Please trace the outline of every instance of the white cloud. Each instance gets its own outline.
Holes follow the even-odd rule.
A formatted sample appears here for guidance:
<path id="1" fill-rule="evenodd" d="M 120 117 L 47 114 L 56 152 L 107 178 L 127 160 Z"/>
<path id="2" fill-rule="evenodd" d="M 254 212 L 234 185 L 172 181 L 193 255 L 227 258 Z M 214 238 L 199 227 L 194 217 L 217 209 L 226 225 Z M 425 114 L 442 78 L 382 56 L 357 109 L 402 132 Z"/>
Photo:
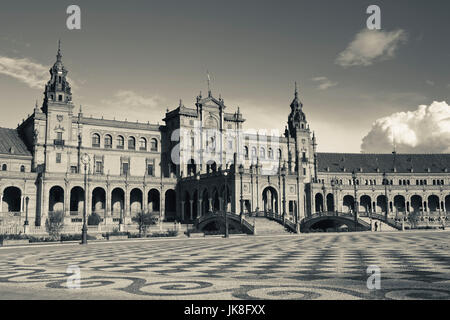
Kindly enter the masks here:
<path id="1" fill-rule="evenodd" d="M 392 151 L 394 138 L 395 137 L 396 151 L 404 153 L 450 153 L 450 107 L 445 101 L 439 102 L 434 101 L 430 106 L 420 105 L 417 110 L 406 112 L 399 112 L 375 121 L 369 133 L 363 138 L 361 148 L 362 152 L 371 153 L 384 153 Z"/>
<path id="2" fill-rule="evenodd" d="M 4 56 L 0 56 L 0 73 L 14 78 L 27 85 L 33 89 L 43 90 L 46 84 L 50 78 L 49 71 L 50 67 L 35 62 L 30 59 L 26 58 L 12 58 Z M 79 87 L 77 83 L 68 77 L 68 81 L 74 89 Z"/>
<path id="3" fill-rule="evenodd" d="M 377 60 L 383 60 L 392 59 L 395 55 L 395 53 L 400 44 L 407 41 L 407 36 L 405 31 L 401 29 L 389 32 L 374 30 L 364 29 L 357 34 L 353 40 L 343 52 L 341 52 L 336 60 L 336 63 L 344 67 L 355 66 L 368 66 L 373 64 Z"/>
<path id="4" fill-rule="evenodd" d="M 165 109 L 162 105 L 164 99 L 157 95 L 145 97 L 131 90 L 119 90 L 114 94 L 112 99 L 107 99 L 101 100 L 99 107 L 93 107 L 92 109 L 96 114 L 104 116 L 108 118 L 116 117 L 118 121 L 126 119 L 130 121 L 134 120 L 134 121 L 138 120 L 141 122 L 151 121 L 149 122 L 154 123 L 161 120 L 161 113 L 165 111 Z"/>
<path id="5" fill-rule="evenodd" d="M 311 79 L 319 84 L 318 88 L 321 90 L 325 90 L 332 87 L 336 86 L 339 83 L 330 81 L 327 77 L 314 77 L 316 78 Z"/>
<path id="6" fill-rule="evenodd" d="M 34 62 L 29 59 L 25 58 L 11 58 L 3 56 L 0 56 L 0 73 L 14 78 L 34 89 L 43 89 L 50 76 L 49 76 L 48 72 L 49 68 L 41 64 Z"/>

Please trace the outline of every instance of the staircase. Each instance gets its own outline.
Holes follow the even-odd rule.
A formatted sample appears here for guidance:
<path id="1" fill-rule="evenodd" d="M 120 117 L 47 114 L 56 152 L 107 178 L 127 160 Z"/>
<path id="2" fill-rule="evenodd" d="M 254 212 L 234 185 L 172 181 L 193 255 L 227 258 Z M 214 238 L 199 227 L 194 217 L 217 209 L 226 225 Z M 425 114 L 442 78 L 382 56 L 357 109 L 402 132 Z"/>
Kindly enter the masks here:
<path id="1" fill-rule="evenodd" d="M 253 218 L 255 222 L 255 230 L 257 235 L 269 235 L 290 234 L 290 230 L 289 232 L 283 225 L 276 221 L 263 217 L 251 217 L 247 220 L 252 223 L 253 223 Z"/>
<path id="2" fill-rule="evenodd" d="M 378 224 L 378 229 L 377 231 L 398 231 L 398 229 L 388 224 L 387 224 L 383 221 L 381 221 L 377 219 L 372 219 L 373 231 L 375 231 L 375 222 L 379 223 Z M 370 219 L 367 217 L 360 217 L 360 219 L 370 224 Z M 381 226 L 381 230 L 380 229 Z"/>

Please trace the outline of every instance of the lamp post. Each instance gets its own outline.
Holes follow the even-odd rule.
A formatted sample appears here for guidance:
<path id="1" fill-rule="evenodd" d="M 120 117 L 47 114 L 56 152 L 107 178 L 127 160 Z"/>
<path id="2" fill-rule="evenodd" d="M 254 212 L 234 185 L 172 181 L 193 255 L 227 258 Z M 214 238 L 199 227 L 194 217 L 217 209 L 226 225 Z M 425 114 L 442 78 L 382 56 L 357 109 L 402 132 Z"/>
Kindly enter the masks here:
<path id="1" fill-rule="evenodd" d="M 242 164 L 239 166 L 240 184 L 240 218 L 242 224 L 244 210 L 243 201 L 243 178 L 244 168 Z"/>
<path id="2" fill-rule="evenodd" d="M 352 176 L 354 188 L 354 212 L 355 218 L 354 216 L 355 222 L 355 231 L 357 231 L 358 212 L 358 207 L 357 194 L 357 190 L 356 185 L 357 175 L 355 171 L 353 169 Z"/>
<path id="3" fill-rule="evenodd" d="M 227 169 L 226 169 L 223 174 L 224 174 L 225 186 L 224 192 L 225 194 L 224 206 L 225 222 L 225 233 L 224 237 L 227 238 L 229 237 L 228 231 L 228 227 L 227 210 L 228 201 L 227 182 L 227 176 L 228 172 Z"/>
<path id="4" fill-rule="evenodd" d="M 283 225 L 285 225 L 286 213 L 286 199 L 285 186 L 286 168 L 285 164 L 284 162 L 282 169 L 281 167 L 281 172 L 283 187 L 283 206 L 282 210 L 283 220 Z"/>
<path id="5" fill-rule="evenodd" d="M 383 183 L 385 187 L 385 196 L 386 204 L 385 217 L 386 222 L 388 218 L 389 203 L 387 195 L 387 183 L 388 185 L 387 175 L 385 171 L 383 174 Z"/>
<path id="6" fill-rule="evenodd" d="M 335 202 L 336 204 L 335 193 L 335 188 L 336 180 L 334 177 L 331 181 L 332 192 L 333 196 L 333 208 L 334 210 L 332 211 L 336 212 L 336 206 Z"/>
<path id="7" fill-rule="evenodd" d="M 87 243 L 87 230 L 88 232 L 86 220 L 87 208 L 87 174 L 88 164 L 90 163 L 90 159 L 89 155 L 86 153 L 82 155 L 81 161 L 84 166 L 84 202 L 83 219 L 82 236 L 82 240 L 81 244 L 86 245 Z"/>
<path id="8" fill-rule="evenodd" d="M 24 233 L 26 234 L 28 230 L 29 221 L 28 220 L 28 209 L 29 203 L 29 199 L 28 195 L 25 199 L 26 214 L 24 224 Z"/>

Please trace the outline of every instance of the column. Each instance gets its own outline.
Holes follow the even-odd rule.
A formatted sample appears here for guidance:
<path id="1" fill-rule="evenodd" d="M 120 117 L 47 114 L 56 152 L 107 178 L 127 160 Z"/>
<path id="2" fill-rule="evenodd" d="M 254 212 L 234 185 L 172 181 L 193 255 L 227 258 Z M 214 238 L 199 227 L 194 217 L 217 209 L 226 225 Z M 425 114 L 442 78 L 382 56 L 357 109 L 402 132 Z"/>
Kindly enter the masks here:
<path id="1" fill-rule="evenodd" d="M 128 188 L 127 188 L 124 195 L 124 217 L 130 216 L 129 215 L 130 204 L 129 201 L 129 195 Z"/>
<path id="2" fill-rule="evenodd" d="M 201 211 L 202 213 L 202 200 L 200 197 L 198 200 L 197 214 L 197 218 L 202 216 Z"/>
<path id="3" fill-rule="evenodd" d="M 185 205 L 185 201 L 181 201 L 181 221 L 184 221 L 184 215 Z"/>
<path id="4" fill-rule="evenodd" d="M 213 208 L 212 207 L 212 198 L 209 198 L 209 209 L 211 212 Z"/>
<path id="5" fill-rule="evenodd" d="M 3 194 L 1 194 L 0 197 L 0 213 L 3 212 Z"/>
<path id="6" fill-rule="evenodd" d="M 145 213 L 148 213 L 149 212 L 148 201 L 148 194 L 147 189 L 144 185 L 143 192 L 143 209 Z"/>
<path id="7" fill-rule="evenodd" d="M 22 195 L 21 197 L 20 210 L 21 214 L 24 210 L 23 211 L 24 206 L 24 196 Z"/>
<path id="8" fill-rule="evenodd" d="M 111 208 L 111 192 L 109 186 L 106 191 L 105 202 L 106 200 L 105 210 L 106 208 L 106 216 L 110 216 L 112 215 Z"/>
<path id="9" fill-rule="evenodd" d="M 190 202 L 190 219 L 192 222 L 193 218 L 193 200 L 189 200 Z"/>

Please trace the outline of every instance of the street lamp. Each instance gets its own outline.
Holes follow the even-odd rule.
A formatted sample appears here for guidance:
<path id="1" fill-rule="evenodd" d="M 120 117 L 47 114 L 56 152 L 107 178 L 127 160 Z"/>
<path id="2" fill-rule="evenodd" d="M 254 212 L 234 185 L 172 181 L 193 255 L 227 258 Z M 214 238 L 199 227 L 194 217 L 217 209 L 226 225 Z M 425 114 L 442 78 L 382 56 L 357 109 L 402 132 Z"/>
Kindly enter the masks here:
<path id="1" fill-rule="evenodd" d="M 353 169 L 352 176 L 354 188 L 354 199 L 355 223 L 355 231 L 357 231 L 358 213 L 358 209 L 357 192 L 356 183 L 357 175 L 355 171 Z"/>
<path id="2" fill-rule="evenodd" d="M 386 222 L 388 217 L 389 203 L 387 195 L 387 183 L 388 185 L 387 175 L 385 171 L 383 174 L 383 183 L 385 187 L 385 196 L 386 204 L 385 217 Z"/>
<path id="3" fill-rule="evenodd" d="M 225 184 L 225 191 L 224 189 L 225 196 L 224 205 L 225 223 L 225 233 L 224 237 L 227 238 L 229 237 L 228 228 L 227 209 L 228 201 L 227 182 L 227 175 L 228 173 L 227 169 L 223 172 L 224 176 Z"/>
<path id="4" fill-rule="evenodd" d="M 331 180 L 331 184 L 333 196 L 333 208 L 334 210 L 332 211 L 336 212 L 336 205 L 335 192 L 336 178 L 334 178 Z"/>
<path id="5" fill-rule="evenodd" d="M 28 216 L 29 197 L 27 196 L 25 199 L 26 214 L 24 224 L 24 233 L 27 233 L 28 225 L 29 225 Z"/>
<path id="6" fill-rule="evenodd" d="M 243 202 L 243 178 L 244 168 L 242 164 L 239 167 L 240 183 L 240 218 L 242 224 L 242 222 L 244 209 Z"/>
<path id="7" fill-rule="evenodd" d="M 283 211 L 282 213 L 283 215 L 283 225 L 285 225 L 286 213 L 286 199 L 285 186 L 286 168 L 285 163 L 284 163 L 282 168 L 281 169 L 281 174 L 283 182 L 283 209 L 282 207 Z"/>
<path id="8" fill-rule="evenodd" d="M 87 174 L 88 164 L 90 163 L 90 159 L 89 155 L 86 153 L 82 155 L 81 161 L 84 166 L 84 202 L 83 219 L 82 236 L 82 240 L 81 244 L 85 245 L 86 243 L 87 245 L 87 233 L 88 229 L 87 228 L 86 218 L 87 208 Z"/>

